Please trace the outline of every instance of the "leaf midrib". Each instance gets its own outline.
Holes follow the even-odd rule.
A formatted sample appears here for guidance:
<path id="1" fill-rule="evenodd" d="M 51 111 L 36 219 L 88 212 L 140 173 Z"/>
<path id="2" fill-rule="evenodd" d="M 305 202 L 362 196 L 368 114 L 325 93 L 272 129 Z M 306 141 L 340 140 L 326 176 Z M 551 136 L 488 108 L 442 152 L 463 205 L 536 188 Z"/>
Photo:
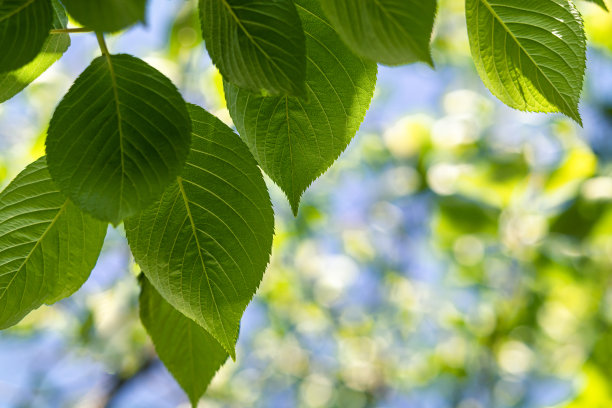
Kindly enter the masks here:
<path id="1" fill-rule="evenodd" d="M 565 104 L 567 109 L 571 112 L 571 106 L 568 102 L 563 94 L 559 91 L 557 89 L 545 73 L 541 69 L 532 57 L 522 45 L 518 39 L 509 28 L 501 18 L 495 11 L 487 0 L 478 0 L 487 7 L 487 8 L 492 15 L 499 23 L 507 33 L 508 33 L 518 46 L 521 51 L 528 57 L 537 70 L 546 80 L 550 84 L 552 89 L 558 94 Z"/>
<path id="2" fill-rule="evenodd" d="M 37 0 L 28 0 L 28 1 L 11 12 L 4 16 L 5 17 L 0 18 L 0 22 L 1 22 L 8 19 L 17 14 Z"/>
<path id="3" fill-rule="evenodd" d="M 115 97 L 115 104 L 117 117 L 119 138 L 120 152 L 121 174 L 120 180 L 119 201 L 118 214 L 121 215 L 121 209 L 123 201 L 124 179 L 126 173 L 125 171 L 124 154 L 122 120 L 121 112 L 119 106 L 119 99 L 118 86 L 111 56 L 108 52 L 103 52 L 109 68 L 109 72 L 111 79 L 114 97 Z"/>
<path id="4" fill-rule="evenodd" d="M 67 198 L 49 225 L 45 230 L 41 236 L 36 242 L 26 257 L 17 270 L 16 269 L 13 276 L 0 296 L 0 300 L 5 296 L 14 281 L 19 274 L 25 266 L 29 261 L 32 255 L 44 239 L 51 229 L 52 230 L 55 224 L 65 210 L 69 202 Z"/>

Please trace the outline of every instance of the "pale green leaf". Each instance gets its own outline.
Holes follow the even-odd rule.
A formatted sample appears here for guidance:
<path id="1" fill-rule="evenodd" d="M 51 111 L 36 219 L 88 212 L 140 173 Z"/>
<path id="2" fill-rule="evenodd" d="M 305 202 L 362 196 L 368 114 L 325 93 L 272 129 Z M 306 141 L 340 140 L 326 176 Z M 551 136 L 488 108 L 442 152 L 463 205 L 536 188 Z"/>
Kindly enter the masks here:
<path id="1" fill-rule="evenodd" d="M 194 408 L 217 371 L 225 362 L 229 356 L 227 352 L 204 328 L 178 311 L 163 298 L 142 274 L 140 278 L 141 294 L 139 299 L 141 320 L 153 342 L 157 353 L 160 359 L 188 396 Z"/>
<path id="2" fill-rule="evenodd" d="M 605 10 L 608 11 L 607 5 L 606 5 L 604 0 L 586 0 L 586 1 L 594 3 L 598 5 Z"/>
<path id="3" fill-rule="evenodd" d="M 49 36 L 45 41 L 39 54 L 30 62 L 26 65 L 13 71 L 5 73 L 0 73 L 0 103 L 6 101 L 21 91 L 59 59 L 68 48 L 70 44 L 70 36 L 66 33 L 57 33 Z M 54 16 L 52 28 L 57 29 L 66 28 L 67 18 L 62 6 L 58 2 L 58 0 L 52 0 L 54 11 Z"/>
<path id="4" fill-rule="evenodd" d="M 84 214 L 59 191 L 51 179 L 44 156 L 30 165 L 14 179 L 0 195 L 0 330 L 19 322 L 26 314 L 44 304 L 51 304 L 72 294 L 86 281 L 98 258 L 108 225 Z"/>
<path id="5" fill-rule="evenodd" d="M 53 16 L 53 11 L 51 0 L 0 0 L 0 73 L 12 71 L 23 66 L 33 60 L 42 48 L 52 26 Z"/>
<path id="6" fill-rule="evenodd" d="M 145 18 L 147 0 L 62 0 L 69 14 L 79 23 L 84 26 L 100 32 L 114 32 L 125 28 L 139 22 L 144 22 Z"/>
<path id="7" fill-rule="evenodd" d="M 225 79 L 241 87 L 256 92 L 263 90 L 272 95 L 302 95 L 304 91 L 304 84 L 306 73 L 306 59 L 305 40 L 300 19 L 292 0 L 200 0 L 201 25 L 204 39 L 211 58 Z"/>
<path id="8" fill-rule="evenodd" d="M 308 62 L 307 67 L 306 98 L 286 97 L 267 97 L 255 95 L 225 81 L 224 85 L 228 108 L 240 135 L 247 144 L 262 168 L 281 188 L 289 198 L 293 211 L 297 214 L 300 198 L 307 187 L 333 163 L 347 146 L 357 131 L 369 106 L 375 86 L 377 68 L 375 63 L 357 57 L 349 50 L 326 20 L 317 0 L 296 0 L 296 5 L 304 26 L 307 38 Z"/>
<path id="9" fill-rule="evenodd" d="M 326 0 L 321 2 L 326 15 L 342 38 L 356 53 L 377 62 L 389 65 L 397 65 L 413 63 L 419 61 L 433 65 L 430 49 L 430 43 L 437 7 L 436 0 Z"/>
<path id="10" fill-rule="evenodd" d="M 542 1 L 520 0 L 466 0 L 466 11 L 469 39 L 473 57 L 482 80 L 494 95 L 511 107 L 525 111 L 548 112 L 560 112 L 581 123 L 578 106 L 586 64 L 586 41 L 581 17 L 572 2 L 568 0 L 550 0 Z"/>
<path id="11" fill-rule="evenodd" d="M 49 126 L 46 144 L 50 174 L 62 191 L 81 208 L 100 219 L 117 224 L 126 217 L 137 213 L 159 198 L 167 186 L 174 181 L 182 168 L 189 151 L 191 123 L 184 101 L 175 86 L 158 71 L 140 59 L 124 54 L 98 57 L 78 78 L 55 110 Z"/>
<path id="12" fill-rule="evenodd" d="M 241 317 L 261 281 L 270 255 L 274 220 L 270 200 L 261 172 L 248 149 L 231 129 L 201 108 L 191 105 L 190 110 L 193 123 L 193 142 L 191 152 L 181 175 L 165 192 L 161 199 L 138 216 L 127 219 L 125 223 L 128 240 L 136 261 L 146 276 L 165 299 L 181 312 L 205 327 L 233 357 Z"/>

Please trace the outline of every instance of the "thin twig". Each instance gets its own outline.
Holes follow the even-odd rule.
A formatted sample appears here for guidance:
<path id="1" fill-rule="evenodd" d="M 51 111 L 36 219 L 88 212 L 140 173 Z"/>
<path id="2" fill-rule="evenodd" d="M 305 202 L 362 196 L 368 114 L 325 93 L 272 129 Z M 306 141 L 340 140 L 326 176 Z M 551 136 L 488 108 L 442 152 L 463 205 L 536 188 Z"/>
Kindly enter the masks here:
<path id="1" fill-rule="evenodd" d="M 50 30 L 50 34 L 75 33 L 87 33 L 92 32 L 95 30 L 89 28 L 83 27 L 78 27 L 76 28 L 72 28 L 52 29 Z"/>
<path id="2" fill-rule="evenodd" d="M 108 58 L 110 55 L 110 54 L 106 45 L 103 34 L 100 32 L 96 32 L 96 36 L 101 50 L 103 55 L 107 56 Z"/>

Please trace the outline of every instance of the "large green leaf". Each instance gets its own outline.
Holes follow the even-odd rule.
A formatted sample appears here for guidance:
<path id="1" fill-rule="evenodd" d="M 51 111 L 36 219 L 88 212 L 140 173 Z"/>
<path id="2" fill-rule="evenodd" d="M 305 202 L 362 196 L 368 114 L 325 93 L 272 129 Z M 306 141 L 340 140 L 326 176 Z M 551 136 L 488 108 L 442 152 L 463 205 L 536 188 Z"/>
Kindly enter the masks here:
<path id="1" fill-rule="evenodd" d="M 326 0 L 321 2 L 326 15 L 342 38 L 356 53 L 375 61 L 389 65 L 396 65 L 407 64 L 420 61 L 433 65 L 430 50 L 430 43 L 437 6 L 436 0 L 330 0 Z"/>
<path id="2" fill-rule="evenodd" d="M 45 41 L 39 54 L 30 62 L 26 65 L 13 71 L 5 73 L 0 73 L 0 103 L 6 101 L 21 91 L 59 59 L 68 48 L 70 44 L 70 36 L 66 33 L 57 33 L 49 36 Z M 57 29 L 65 28 L 67 24 L 67 18 L 62 6 L 58 2 L 58 0 L 52 0 L 54 11 L 54 16 L 52 28 Z"/>
<path id="3" fill-rule="evenodd" d="M 233 357 L 241 317 L 261 281 L 270 255 L 273 232 L 273 213 L 268 193 L 261 172 L 249 151 L 236 134 L 219 120 L 199 107 L 191 106 L 190 111 L 193 122 L 193 145 L 186 165 L 177 181 L 167 189 L 161 199 L 138 216 L 127 219 L 125 223 L 128 240 L 136 261 L 146 276 L 166 300 L 184 314 L 197 322 L 216 338 Z"/>
<path id="4" fill-rule="evenodd" d="M 306 62 L 305 39 L 300 19 L 292 0 L 200 0 L 201 26 L 207 49 L 213 61 L 226 80 L 251 91 L 260 92 L 262 89 L 273 95 L 303 95 L 306 72 Z"/>
<path id="5" fill-rule="evenodd" d="M 51 179 L 44 156 L 30 165 L 12 181 L 0 195 L 0 330 L 18 322 L 28 313 L 45 303 L 51 304 L 72 294 L 86 281 L 98 258 L 108 225 L 84 214 L 59 191 Z"/>
<path id="6" fill-rule="evenodd" d="M 198 401 L 205 391 L 215 374 L 228 358 L 228 354 L 222 346 L 201 326 L 178 311 L 163 298 L 142 274 L 140 278 L 141 288 L 141 294 L 139 299 L 141 320 L 151 338 L 160 359 L 187 394 L 194 408 Z"/>
<path id="7" fill-rule="evenodd" d="M 254 95 L 226 81 L 224 85 L 228 108 L 241 137 L 245 140 L 260 165 L 273 180 L 280 186 L 287 196 L 295 214 L 298 208 L 301 195 L 312 182 L 330 166 L 347 146 L 357 131 L 364 117 L 372 97 L 376 80 L 376 64 L 355 56 L 342 41 L 325 19 L 317 0 L 295 0 L 306 33 L 308 58 L 306 87 L 307 93 L 305 100 L 294 97 L 267 97 Z"/>
<path id="8" fill-rule="evenodd" d="M 0 73 L 14 70 L 21 67 L 34 59 L 41 49 L 51 29 L 53 18 L 53 12 L 51 0 L 1 0 L 0 5 Z"/>
<path id="9" fill-rule="evenodd" d="M 100 32 L 114 32 L 125 28 L 138 22 L 145 21 L 146 5 L 147 0 L 62 0 L 69 14 L 78 22 L 84 26 Z"/>
<path id="10" fill-rule="evenodd" d="M 100 56 L 80 75 L 56 109 L 50 123 L 46 143 L 50 173 L 62 191 L 84 210 L 103 220 L 117 224 L 126 217 L 137 213 L 159 198 L 165 189 L 176 177 L 182 168 L 189 151 L 191 123 L 184 101 L 175 86 L 159 72 L 141 60 L 128 55 Z"/>
<path id="11" fill-rule="evenodd" d="M 511 107 L 525 111 L 548 112 L 562 112 L 581 124 L 578 105 L 584 77 L 586 57 L 586 43 L 581 17 L 570 0 L 550 0 L 542 1 L 520 0 L 466 0 L 466 13 L 469 38 L 473 57 L 479 73 L 485 84 L 495 96 Z"/>

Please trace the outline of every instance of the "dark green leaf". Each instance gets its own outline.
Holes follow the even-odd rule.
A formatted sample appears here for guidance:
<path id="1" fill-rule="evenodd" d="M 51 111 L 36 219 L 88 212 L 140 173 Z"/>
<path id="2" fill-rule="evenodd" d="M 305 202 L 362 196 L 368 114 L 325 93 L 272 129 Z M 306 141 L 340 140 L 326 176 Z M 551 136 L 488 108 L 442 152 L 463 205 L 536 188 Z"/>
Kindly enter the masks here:
<path id="1" fill-rule="evenodd" d="M 292 97 L 267 97 L 254 95 L 225 81 L 225 93 L 230 113 L 239 132 L 264 170 L 281 188 L 289 198 L 293 211 L 297 214 L 300 198 L 307 187 L 330 166 L 347 146 L 359 128 L 372 98 L 376 80 L 376 64 L 355 56 L 346 46 L 327 22 L 317 0 L 296 0 L 296 4 L 307 36 L 308 63 L 307 68 L 307 96 L 305 100 Z"/>
<path id="2" fill-rule="evenodd" d="M 193 122 L 193 142 L 191 152 L 181 175 L 165 192 L 161 200 L 135 217 L 127 219 L 125 223 L 128 240 L 135 258 L 146 276 L 166 300 L 181 312 L 201 325 L 218 340 L 233 358 L 241 316 L 261 281 L 270 255 L 274 220 L 270 200 L 261 172 L 249 151 L 236 134 L 220 121 L 199 107 L 191 106 L 190 111 Z"/>
<path id="3" fill-rule="evenodd" d="M 586 59 L 586 42 L 581 17 L 572 2 L 568 0 L 533 1 L 529 0 L 466 0 L 466 13 L 469 38 L 473 57 L 479 73 L 485 84 L 495 96 L 511 107 L 525 111 L 548 112 L 562 112 L 581 124 L 578 104 L 583 83 Z"/>
<path id="4" fill-rule="evenodd" d="M 28 313 L 45 303 L 51 304 L 72 294 L 85 282 L 94 267 L 103 243 L 108 225 L 84 214 L 62 194 L 58 190 L 50 177 L 44 157 L 29 165 L 0 195 L 0 330 L 18 322 Z"/>
<path id="5" fill-rule="evenodd" d="M 264 90 L 273 95 L 302 95 L 304 91 L 304 84 L 306 73 L 306 61 L 305 40 L 301 22 L 292 0 L 199 0 L 203 35 L 209 54 L 225 79 L 243 88 L 257 92 Z"/>
<path id="6" fill-rule="evenodd" d="M 69 14 L 78 22 L 84 26 L 100 32 L 114 32 L 125 28 L 134 24 L 145 20 L 146 6 L 147 0 L 62 0 Z"/>
<path id="7" fill-rule="evenodd" d="M 165 300 L 149 282 L 145 277 L 141 275 L 140 315 L 143 324 L 151 338 L 160 359 L 187 394 L 194 408 L 215 374 L 228 358 L 228 354 L 222 346 L 201 326 L 178 311 Z"/>
<path id="8" fill-rule="evenodd" d="M 66 33 L 50 35 L 45 41 L 40 52 L 33 61 L 18 69 L 7 73 L 0 73 L 0 102 L 4 102 L 23 90 L 28 85 L 50 67 L 53 63 L 59 59 L 68 48 L 70 44 L 70 36 Z M 58 2 L 58 0 L 52 0 L 54 11 L 54 16 L 52 28 L 57 29 L 65 28 L 67 23 L 67 18 L 62 6 Z"/>
<path id="9" fill-rule="evenodd" d="M 143 61 L 127 54 L 98 57 L 78 78 L 58 106 L 51 120 L 46 141 L 49 167 L 52 176 L 62 191 L 84 210 L 103 220 L 117 224 L 126 217 L 137 213 L 159 198 L 165 189 L 176 177 L 182 168 L 189 151 L 191 125 L 185 103 L 176 88 L 166 77 Z"/>
<path id="10" fill-rule="evenodd" d="M 0 5 L 0 73 L 14 70 L 23 66 L 33 60 L 40 51 L 51 29 L 53 18 L 53 12 L 51 0 L 1 0 Z"/>
<path id="11" fill-rule="evenodd" d="M 374 61 L 389 65 L 396 65 L 407 64 L 420 61 L 433 65 L 430 50 L 430 43 L 437 6 L 436 0 L 327 0 L 320 2 L 327 16 L 344 41 L 357 53 Z"/>

